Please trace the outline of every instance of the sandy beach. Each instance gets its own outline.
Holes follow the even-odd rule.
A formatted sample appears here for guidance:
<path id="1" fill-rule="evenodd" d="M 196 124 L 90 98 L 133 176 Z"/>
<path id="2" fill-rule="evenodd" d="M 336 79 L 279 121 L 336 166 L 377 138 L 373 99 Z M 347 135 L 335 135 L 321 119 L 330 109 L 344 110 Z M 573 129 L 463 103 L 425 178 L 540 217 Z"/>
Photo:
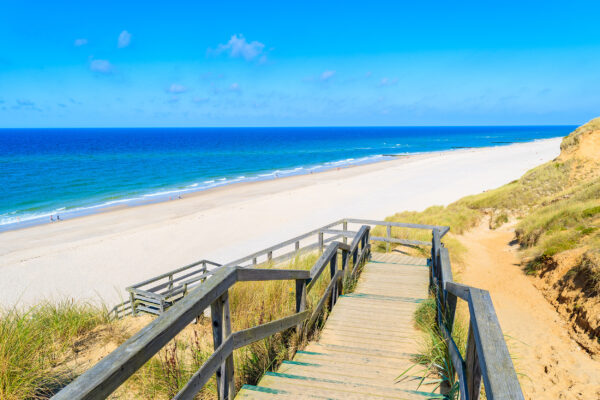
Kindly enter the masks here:
<path id="1" fill-rule="evenodd" d="M 343 217 L 379 219 L 403 210 L 421 210 L 432 205 L 445 205 L 466 195 L 479 193 L 517 179 L 530 168 L 552 159 L 559 154 L 560 138 L 506 146 L 459 150 L 402 157 L 395 160 L 312 174 L 251 183 L 237 184 L 197 193 L 178 200 L 136 207 L 128 207 L 60 222 L 0 233 L 0 306 L 29 305 L 41 300 L 70 298 L 94 301 L 102 300 L 110 306 L 124 296 L 124 287 L 202 258 L 224 263 Z"/>

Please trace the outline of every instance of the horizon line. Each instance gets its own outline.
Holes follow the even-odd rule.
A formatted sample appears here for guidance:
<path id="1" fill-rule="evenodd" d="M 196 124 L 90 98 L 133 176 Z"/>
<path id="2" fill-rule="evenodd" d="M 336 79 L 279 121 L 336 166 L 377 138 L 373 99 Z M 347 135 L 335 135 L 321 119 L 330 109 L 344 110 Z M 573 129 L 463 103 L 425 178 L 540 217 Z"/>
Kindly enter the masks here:
<path id="1" fill-rule="evenodd" d="M 40 130 L 63 129 L 279 129 L 286 128 L 290 129 L 315 128 L 447 128 L 460 127 L 462 128 L 471 127 L 475 128 L 480 127 L 562 127 L 579 126 L 584 123 L 572 123 L 568 124 L 502 124 L 453 125 L 304 125 L 282 126 L 255 126 L 251 125 L 245 126 L 224 126 L 220 125 L 212 126 L 91 126 L 69 127 L 0 127 L 0 130 L 17 130 L 36 129 Z"/>

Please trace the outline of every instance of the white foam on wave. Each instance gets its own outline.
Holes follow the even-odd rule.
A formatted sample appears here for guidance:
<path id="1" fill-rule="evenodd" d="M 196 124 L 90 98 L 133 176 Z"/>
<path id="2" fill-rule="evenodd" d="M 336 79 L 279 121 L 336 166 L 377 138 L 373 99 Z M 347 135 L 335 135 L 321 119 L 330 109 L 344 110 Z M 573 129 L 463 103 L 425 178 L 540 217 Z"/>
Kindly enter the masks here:
<path id="1" fill-rule="evenodd" d="M 275 170 L 269 173 L 257 174 L 249 176 L 243 175 L 233 178 L 223 177 L 205 181 L 200 184 L 194 183 L 182 188 L 168 188 L 155 192 L 142 194 L 135 196 L 101 202 L 97 204 L 69 209 L 62 207 L 56 208 L 50 211 L 42 211 L 35 213 L 18 214 L 18 211 L 11 211 L 0 215 L 0 226 L 35 221 L 42 223 L 50 220 L 50 216 L 54 216 L 60 213 L 62 219 L 83 215 L 90 214 L 98 210 L 121 204 L 129 204 L 134 205 L 163 200 L 167 200 L 175 195 L 201 191 L 234 183 L 256 181 L 305 174 L 311 171 L 323 171 L 345 165 L 350 166 L 379 161 L 387 157 L 383 155 L 376 155 L 359 158 L 349 158 L 341 160 L 327 162 L 310 166 L 300 166 L 289 169 Z"/>

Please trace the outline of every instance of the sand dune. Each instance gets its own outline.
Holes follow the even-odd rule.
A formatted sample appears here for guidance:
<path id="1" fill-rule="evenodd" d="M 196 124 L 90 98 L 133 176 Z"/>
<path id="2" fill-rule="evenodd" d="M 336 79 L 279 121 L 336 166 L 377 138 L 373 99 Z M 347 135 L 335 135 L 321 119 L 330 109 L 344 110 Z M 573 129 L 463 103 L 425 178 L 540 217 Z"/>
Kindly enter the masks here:
<path id="1" fill-rule="evenodd" d="M 124 208 L 71 220 L 0 234 L 0 304 L 10 306 L 16 303 L 26 305 L 44 299 L 69 297 L 92 300 L 101 298 L 109 304 L 117 301 L 128 285 L 202 258 L 226 262 L 342 217 L 381 219 L 401 210 L 421 210 L 434 204 L 447 204 L 464 196 L 496 187 L 519 177 L 529 169 L 559 155 L 560 138 L 540 141 L 493 148 L 473 149 L 417 155 L 380 163 L 268 181 L 234 185 L 199 193 L 181 200 L 130 208 Z"/>

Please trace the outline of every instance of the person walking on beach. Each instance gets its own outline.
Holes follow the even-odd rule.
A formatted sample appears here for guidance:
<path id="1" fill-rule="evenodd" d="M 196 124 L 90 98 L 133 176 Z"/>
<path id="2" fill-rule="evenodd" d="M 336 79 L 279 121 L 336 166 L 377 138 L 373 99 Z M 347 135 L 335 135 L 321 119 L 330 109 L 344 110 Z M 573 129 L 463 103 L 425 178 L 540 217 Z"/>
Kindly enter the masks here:
<path id="1" fill-rule="evenodd" d="M 56 220 L 59 221 L 60 221 L 60 217 L 57 213 Z"/>
<path id="2" fill-rule="evenodd" d="M 54 219 L 52 215 L 50 217 L 51 222 L 54 222 Z"/>

